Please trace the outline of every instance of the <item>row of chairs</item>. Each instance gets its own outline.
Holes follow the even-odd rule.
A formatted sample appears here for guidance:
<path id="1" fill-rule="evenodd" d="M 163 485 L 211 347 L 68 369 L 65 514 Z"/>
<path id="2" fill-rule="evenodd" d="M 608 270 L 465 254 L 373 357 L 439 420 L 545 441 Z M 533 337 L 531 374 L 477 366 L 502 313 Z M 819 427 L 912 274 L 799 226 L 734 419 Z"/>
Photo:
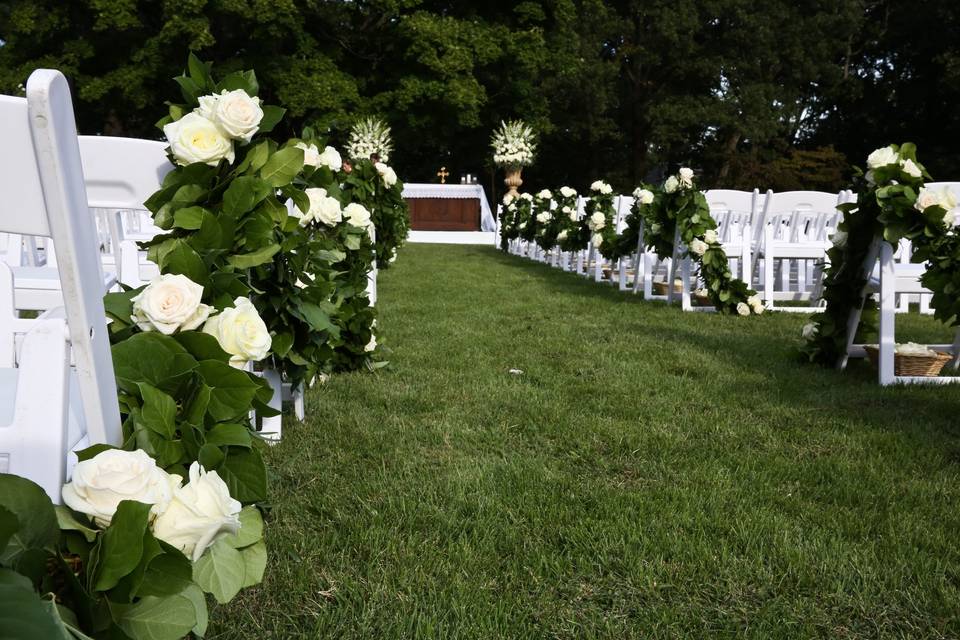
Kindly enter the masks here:
<path id="1" fill-rule="evenodd" d="M 760 193 L 756 191 L 710 190 L 705 192 L 710 211 L 718 226 L 717 233 L 730 262 L 731 272 L 759 292 L 768 311 L 812 313 L 821 310 L 822 277 L 829 260 L 827 253 L 840 220 L 839 204 L 856 201 L 852 191 L 833 193 L 806 191 Z M 660 256 L 645 248 L 642 224 L 635 252 L 617 261 L 606 260 L 593 246 L 568 254 L 557 247 L 544 251 L 534 243 L 516 239 L 509 244 L 509 251 L 600 281 L 608 281 L 622 289 L 644 294 L 645 299 L 680 301 L 683 311 L 713 311 L 709 304 L 695 304 L 701 284 L 683 244 L 676 237 L 672 256 Z M 924 265 L 911 263 L 912 247 L 906 240 L 895 250 L 879 240 L 874 248 L 875 260 L 867 267 L 871 290 L 879 292 L 881 305 L 879 377 L 881 384 L 957 381 L 956 377 L 919 379 L 894 376 L 894 314 L 905 312 L 917 301 L 922 313 L 932 313 L 930 306 L 931 292 L 920 285 Z M 625 195 L 616 197 L 614 225 L 622 232 L 634 198 Z M 863 345 L 855 345 L 851 339 L 846 357 L 837 365 L 844 368 L 849 357 L 865 357 Z M 936 189 L 951 189 L 960 196 L 960 183 L 931 183 L 926 186 Z M 952 345 L 933 345 L 960 354 L 960 341 Z M 585 214 L 585 198 L 579 198 L 578 209 L 581 219 Z M 859 322 L 859 312 L 850 321 L 855 328 Z"/>
<path id="2" fill-rule="evenodd" d="M 143 203 L 158 189 L 171 166 L 164 143 L 146 140 L 77 135 L 69 84 L 58 70 L 36 70 L 28 79 L 25 98 L 0 95 L 0 240 L 0 473 L 12 473 L 36 481 L 56 503 L 77 457 L 72 452 L 94 444 L 121 445 L 122 430 L 103 301 L 104 293 L 123 284 L 138 288 L 160 273 L 136 244 L 160 233 Z M 304 419 L 303 393 L 283 384 L 275 370 L 260 371 L 274 390 L 271 406 L 278 409 L 284 400 L 292 401 L 296 419 Z M 278 440 L 282 432 L 281 417 L 252 416 L 266 440 Z M 369 274 L 367 291 L 372 303 L 376 300 L 376 269 Z"/>

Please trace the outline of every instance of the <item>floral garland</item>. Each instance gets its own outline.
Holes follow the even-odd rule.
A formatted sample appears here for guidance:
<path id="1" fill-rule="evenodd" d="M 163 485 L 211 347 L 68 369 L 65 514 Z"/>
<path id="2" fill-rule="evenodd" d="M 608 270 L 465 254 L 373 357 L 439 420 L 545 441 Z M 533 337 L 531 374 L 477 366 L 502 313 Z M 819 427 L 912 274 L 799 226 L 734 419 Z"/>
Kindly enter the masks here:
<path id="1" fill-rule="evenodd" d="M 531 165 L 534 161 L 537 144 L 536 135 L 532 128 L 521 120 L 514 120 L 510 121 L 502 121 L 499 128 L 494 131 L 491 141 L 491 146 L 494 153 L 494 163 L 499 167 L 514 169 Z"/>
<path id="2" fill-rule="evenodd" d="M 519 238 L 519 200 L 510 194 L 506 194 L 503 199 L 503 206 L 500 213 L 500 247 L 503 252 L 509 250 L 509 241 Z"/>
<path id="3" fill-rule="evenodd" d="M 205 593 L 226 604 L 243 588 L 261 581 L 266 562 L 262 517 L 256 506 L 268 496 L 262 446 L 248 422 L 251 407 L 265 415 L 276 415 L 266 405 L 273 392 L 265 382 L 244 368 L 270 356 L 274 341 L 254 302 L 253 270 L 279 251 L 259 224 L 274 225 L 273 212 L 287 211 L 276 197 L 302 165 L 302 150 L 278 150 L 270 140 L 256 140 L 280 120 L 284 110 L 260 104 L 254 72 L 237 72 L 214 83 L 208 66 L 191 55 L 188 74 L 177 79 L 192 110 L 174 104 L 162 125 L 170 143 L 171 158 L 178 166 L 148 203 L 159 226 L 172 231 L 149 245 L 162 275 L 140 289 L 105 296 L 124 438 L 123 451 L 99 444 L 77 453 L 79 461 L 62 493 L 65 506 L 55 508 L 39 486 L 16 476 L 0 475 L 0 521 L 4 522 L 0 571 L 13 571 L 24 618 L 39 626 L 38 637 L 86 637 L 173 638 L 204 634 L 208 619 Z"/>
<path id="4" fill-rule="evenodd" d="M 672 256 L 674 249 L 674 239 L 678 229 L 680 239 L 688 248 L 688 254 L 697 265 L 701 279 L 706 283 L 705 293 L 718 312 L 744 316 L 763 314 L 764 307 L 758 295 L 741 280 L 732 277 L 727 257 L 716 232 L 717 225 L 710 214 L 705 195 L 695 187 L 693 170 L 682 167 L 678 174 L 668 177 L 661 189 L 654 194 L 653 201 L 641 208 L 645 230 L 645 244 L 661 256 Z"/>
<path id="5" fill-rule="evenodd" d="M 522 193 L 517 200 L 517 223 L 518 237 L 523 240 L 529 243 L 534 241 L 536 234 L 536 221 L 533 206 L 534 197 L 528 193 Z"/>
<path id="6" fill-rule="evenodd" d="M 579 218 L 578 203 L 578 194 L 576 190 L 568 186 L 564 186 L 558 190 L 557 209 L 557 216 L 558 225 L 557 242 L 561 250 L 567 252 L 579 251 L 586 247 L 589 237 L 584 231 Z"/>
<path id="7" fill-rule="evenodd" d="M 534 205 L 536 229 L 535 234 L 535 242 L 545 251 L 549 251 L 555 246 L 560 224 L 559 212 L 553 209 L 553 194 L 549 189 L 544 189 L 535 195 Z"/>
<path id="8" fill-rule="evenodd" d="M 643 208 L 653 203 L 654 199 L 654 194 L 650 187 L 642 186 L 634 190 L 633 195 L 634 200 L 630 210 L 624 220 L 625 225 L 618 238 L 615 248 L 611 250 L 610 259 L 616 259 L 637 253 L 642 223 L 644 219 Z"/>
<path id="9" fill-rule="evenodd" d="M 589 239 L 589 243 L 605 257 L 609 258 L 615 255 L 617 243 L 617 236 L 615 224 L 616 211 L 613 204 L 614 198 L 612 187 L 600 179 L 591 184 L 591 196 L 586 205 L 586 215 L 582 223 L 582 234 Z"/>
<path id="10" fill-rule="evenodd" d="M 867 157 L 867 173 L 856 170 L 857 201 L 840 205 L 843 216 L 828 253 L 830 263 L 825 272 L 822 298 L 827 304 L 823 311 L 814 315 L 801 331 L 805 342 L 801 350 L 810 361 L 834 368 L 845 357 L 848 340 L 848 322 L 852 310 L 863 308 L 857 335 L 864 342 L 876 334 L 877 307 L 873 296 L 866 294 L 867 280 L 874 258 L 870 251 L 879 237 L 895 247 L 903 237 L 912 240 L 915 250 L 913 262 L 927 262 L 922 284 L 932 291 L 935 317 L 951 326 L 960 324 L 960 300 L 956 295 L 960 281 L 960 271 L 954 267 L 960 259 L 960 238 L 952 227 L 951 211 L 958 203 L 948 190 L 938 193 L 924 186 L 924 181 L 931 176 L 917 160 L 915 144 L 907 143 L 878 148 Z"/>
<path id="11" fill-rule="evenodd" d="M 369 159 L 375 162 L 388 163 L 393 149 L 391 130 L 380 118 L 368 117 L 357 121 L 351 129 L 346 147 L 349 158 L 355 162 L 360 160 Z"/>

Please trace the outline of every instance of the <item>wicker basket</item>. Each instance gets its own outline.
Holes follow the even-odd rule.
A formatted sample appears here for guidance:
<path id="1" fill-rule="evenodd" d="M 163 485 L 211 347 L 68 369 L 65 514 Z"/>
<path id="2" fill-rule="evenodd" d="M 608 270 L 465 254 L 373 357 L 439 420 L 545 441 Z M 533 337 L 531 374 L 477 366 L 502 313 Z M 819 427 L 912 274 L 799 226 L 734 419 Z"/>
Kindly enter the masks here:
<path id="1" fill-rule="evenodd" d="M 666 282 L 655 281 L 652 283 L 653 291 L 656 295 L 667 295 L 668 291 L 668 287 Z M 678 294 L 682 293 L 682 283 L 678 282 L 674 282 L 674 293 Z"/>
<path id="2" fill-rule="evenodd" d="M 939 376 L 944 366 L 953 359 L 952 355 L 940 352 L 935 356 L 910 355 L 895 353 L 894 358 L 894 375 L 901 376 L 934 377 Z M 877 346 L 868 345 L 863 347 L 874 366 L 879 366 L 879 350 Z"/>

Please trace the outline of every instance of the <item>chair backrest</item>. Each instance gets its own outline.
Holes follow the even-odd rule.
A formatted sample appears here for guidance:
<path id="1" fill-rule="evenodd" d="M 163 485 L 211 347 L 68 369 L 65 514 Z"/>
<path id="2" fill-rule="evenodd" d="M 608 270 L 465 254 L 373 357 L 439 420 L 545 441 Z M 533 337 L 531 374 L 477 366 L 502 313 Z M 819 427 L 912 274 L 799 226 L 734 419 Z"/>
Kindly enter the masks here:
<path id="1" fill-rule="evenodd" d="M 77 377 L 91 443 L 121 444 L 122 436 L 118 402 L 102 297 L 103 289 L 94 220 L 89 212 L 70 91 L 66 79 L 59 71 L 41 69 L 32 73 L 27 83 L 27 99 L 0 95 L 0 193 L 4 194 L 0 207 L 0 231 L 52 237 L 57 246 L 59 272 Z"/>
<path id="2" fill-rule="evenodd" d="M 837 206 L 840 201 L 840 194 L 815 191 L 791 191 L 787 192 L 768 192 L 764 206 L 763 217 L 764 224 L 772 224 L 776 226 L 774 237 L 795 241 L 809 237 L 812 229 L 824 227 L 819 224 L 820 219 L 835 219 L 838 213 Z"/>
<path id="3" fill-rule="evenodd" d="M 79 136 L 79 144 L 89 206 L 95 208 L 144 210 L 143 202 L 158 190 L 165 176 L 173 167 L 166 154 L 167 145 L 163 142 L 139 139 L 102 136 Z"/>
<path id="4" fill-rule="evenodd" d="M 759 190 L 749 191 L 718 189 L 705 191 L 705 195 L 711 215 L 718 222 L 718 233 L 722 241 L 730 241 L 748 224 L 753 224 L 758 210 Z"/>

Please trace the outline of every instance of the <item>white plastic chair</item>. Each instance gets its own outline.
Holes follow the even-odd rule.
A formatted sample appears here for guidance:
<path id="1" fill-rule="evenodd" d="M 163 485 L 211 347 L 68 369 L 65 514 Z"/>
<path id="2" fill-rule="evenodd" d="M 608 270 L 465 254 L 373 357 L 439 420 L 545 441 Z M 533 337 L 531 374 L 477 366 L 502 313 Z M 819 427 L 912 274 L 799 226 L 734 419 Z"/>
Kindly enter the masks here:
<path id="1" fill-rule="evenodd" d="M 167 156 L 165 143 L 148 140 L 102 136 L 80 136 L 79 141 L 89 204 L 91 208 L 103 211 L 119 281 L 136 289 L 160 274 L 158 268 L 146 259 L 146 252 L 140 251 L 135 242 L 149 239 L 163 231 L 155 226 L 143 203 L 159 189 L 165 176 L 173 167 Z"/>
<path id="2" fill-rule="evenodd" d="M 78 442 L 121 444 L 122 432 L 102 296 L 103 292 L 95 224 L 89 213 L 70 93 L 66 79 L 56 70 L 36 70 L 27 81 L 27 99 L 0 95 L 0 193 L 5 194 L 0 207 L 0 231 L 17 234 L 52 237 L 58 249 L 57 265 L 64 303 L 63 319 L 49 313 L 43 320 L 18 320 L 11 307 L 12 283 L 9 270 L 0 275 L 0 285 L 6 288 L 0 299 L 5 308 L 0 313 L 0 339 L 5 390 L 16 380 L 16 396 L 3 398 L 3 409 L 10 422 L 0 428 L 0 462 L 8 472 L 29 478 L 43 487 L 55 502 L 60 502 L 60 489 L 68 475 L 68 453 Z M 68 429 L 70 374 L 74 376 L 82 407 L 82 431 L 71 436 Z M 18 334 L 24 336 L 17 354 Z"/>

